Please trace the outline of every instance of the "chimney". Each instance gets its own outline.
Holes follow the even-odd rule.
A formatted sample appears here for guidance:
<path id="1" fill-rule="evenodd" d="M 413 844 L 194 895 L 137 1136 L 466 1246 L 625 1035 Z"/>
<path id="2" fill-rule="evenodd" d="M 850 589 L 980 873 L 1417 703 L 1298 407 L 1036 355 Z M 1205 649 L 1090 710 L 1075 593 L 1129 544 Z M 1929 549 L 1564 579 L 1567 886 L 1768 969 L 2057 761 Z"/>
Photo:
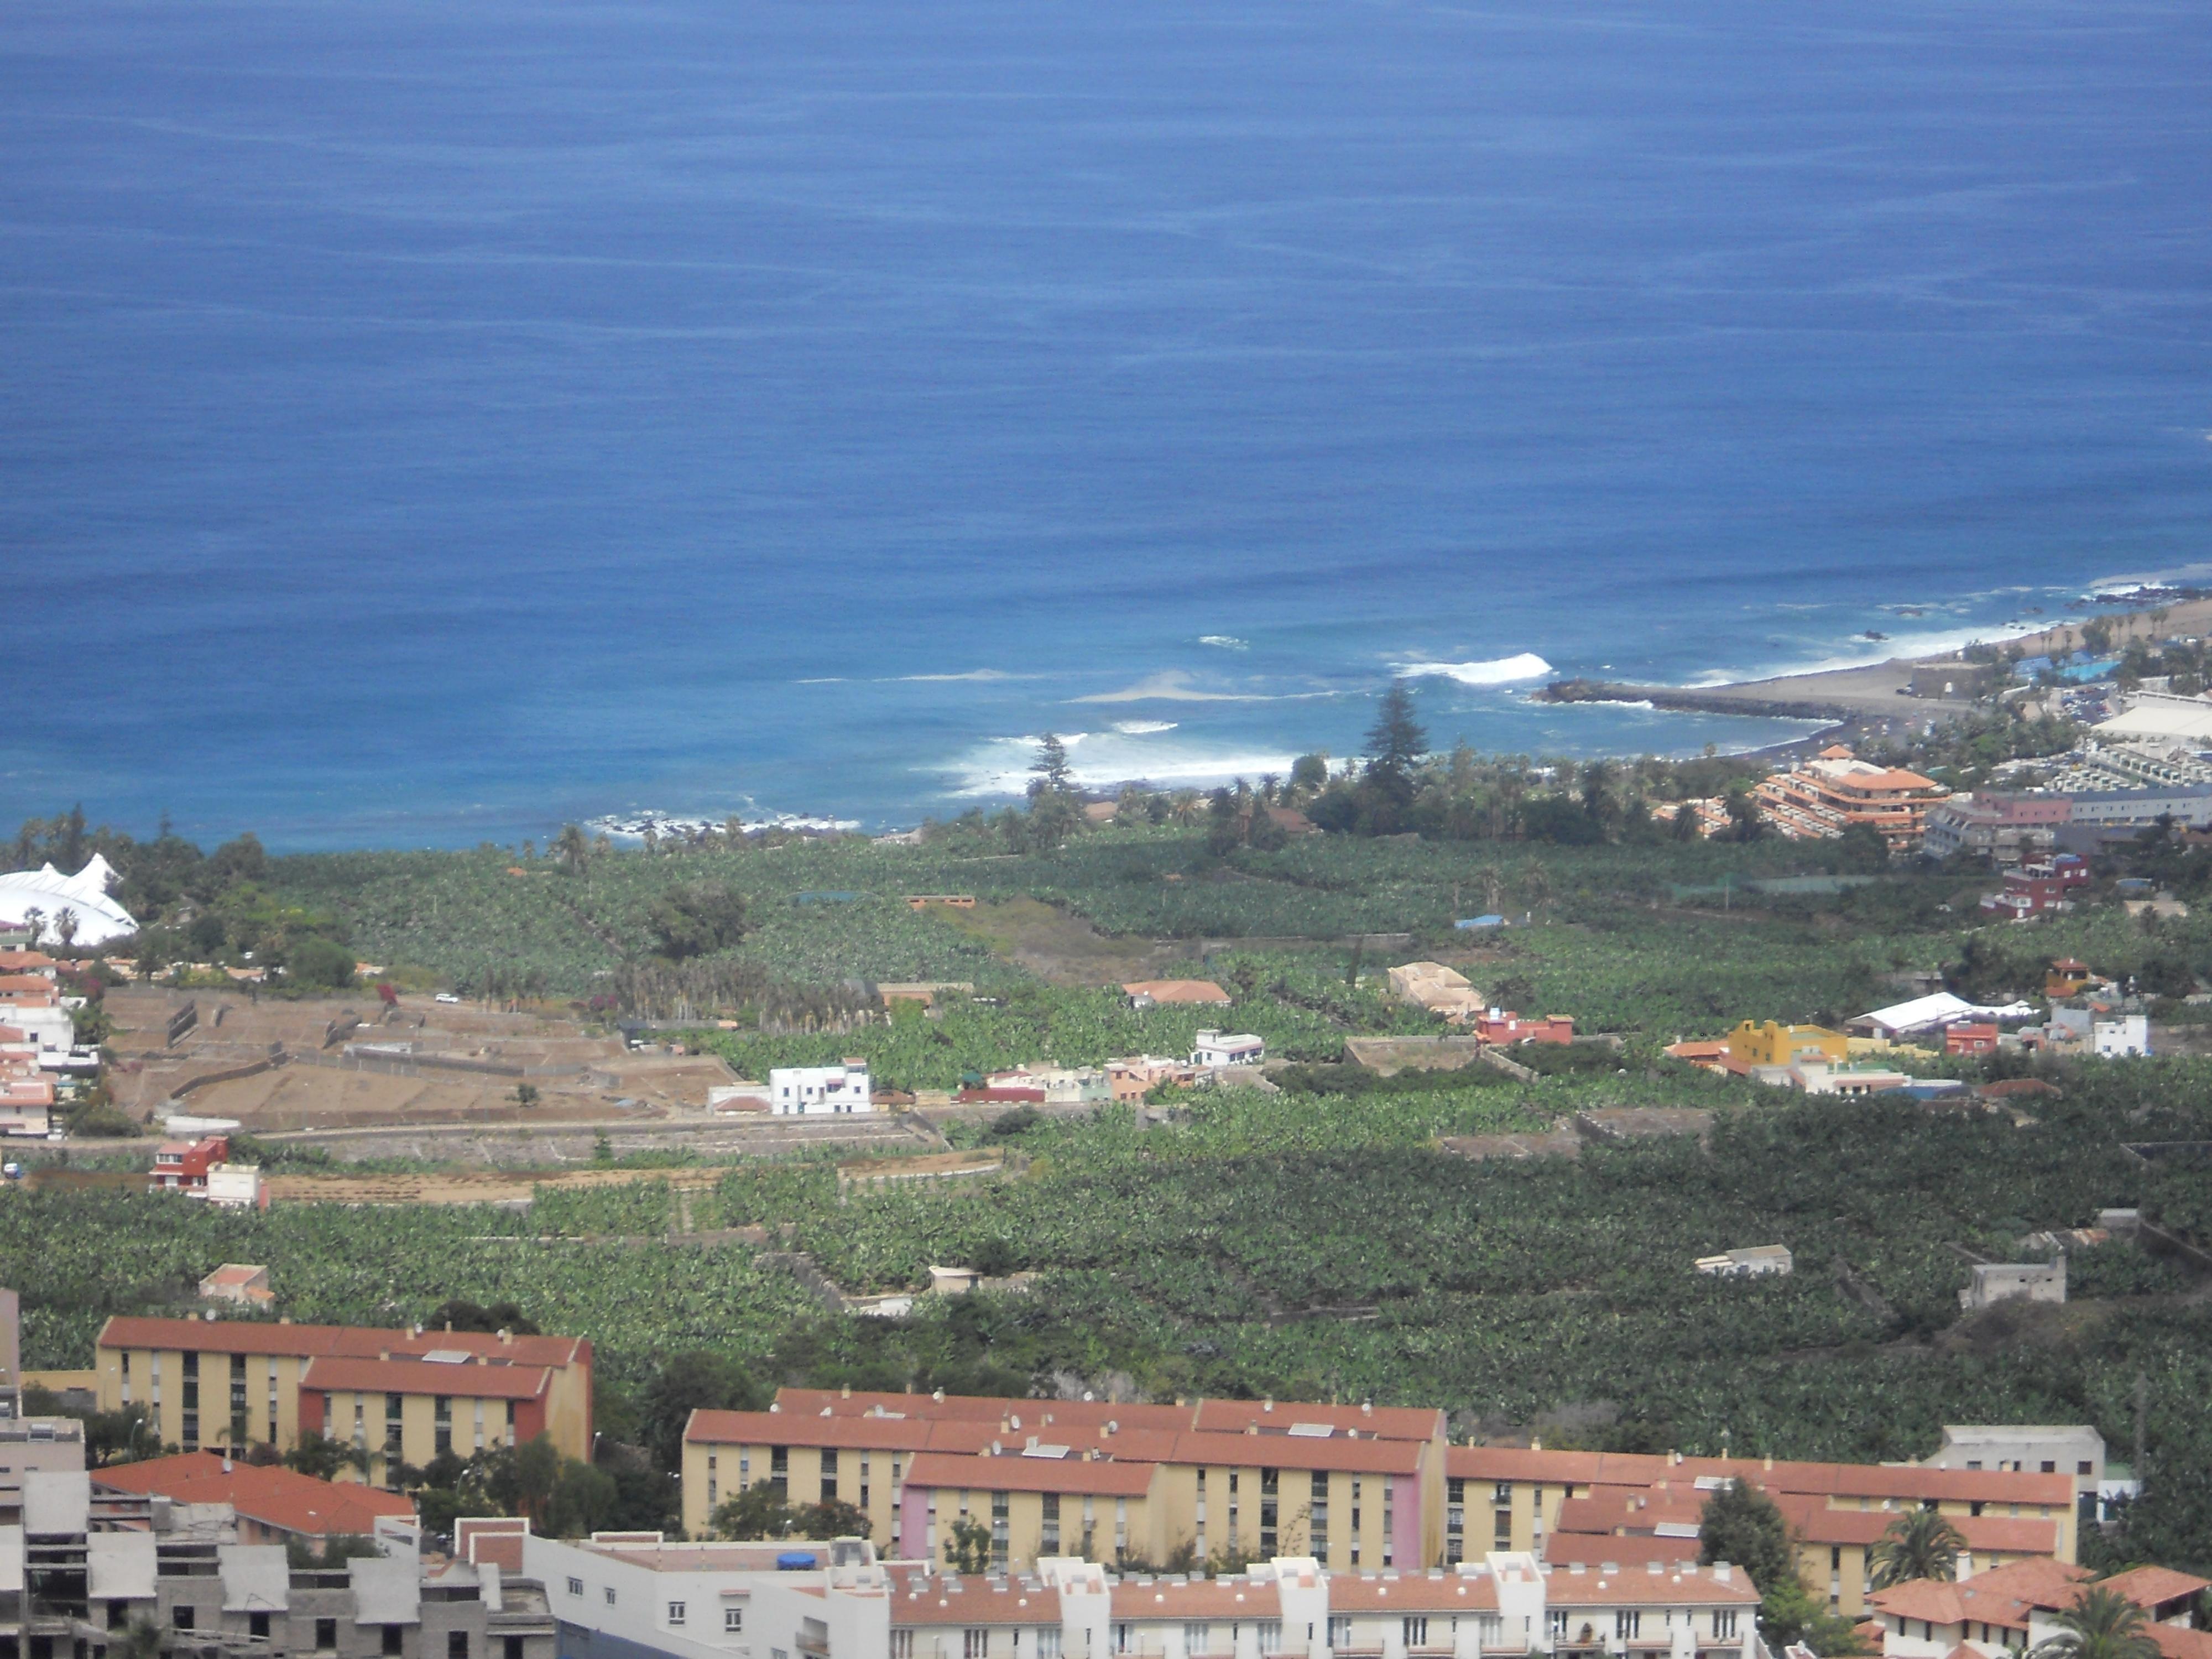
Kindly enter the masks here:
<path id="1" fill-rule="evenodd" d="M 288 1315 L 280 1316 L 278 1322 L 281 1326 L 290 1326 L 294 1322 L 292 1316 Z"/>
<path id="2" fill-rule="evenodd" d="M 232 1458 L 227 1454 L 221 1459 L 221 1467 L 222 1474 L 228 1474 L 234 1472 L 234 1466 Z"/>
<path id="3" fill-rule="evenodd" d="M 1263 1412 L 1272 1413 L 1274 1406 L 1272 1397 L 1267 1397 L 1263 1400 Z"/>
<path id="4" fill-rule="evenodd" d="M 392 1356 L 389 1348 L 383 1348 L 379 1351 L 379 1358 L 380 1361 L 389 1361 Z"/>
<path id="5" fill-rule="evenodd" d="M 932 1400 L 938 1403 L 942 1403 L 945 1397 L 944 1389 L 940 1387 L 932 1390 Z"/>
<path id="6" fill-rule="evenodd" d="M 849 1383 L 842 1385 L 841 1391 L 841 1398 L 850 1400 L 852 1391 Z"/>
<path id="7" fill-rule="evenodd" d="M 514 1340 L 514 1334 L 511 1329 L 507 1328 L 501 1328 L 497 1333 L 497 1340 L 503 1345 L 511 1345 Z"/>
<path id="8" fill-rule="evenodd" d="M 1371 1400 L 1363 1401 L 1361 1408 L 1363 1415 L 1372 1417 L 1372 1404 Z"/>

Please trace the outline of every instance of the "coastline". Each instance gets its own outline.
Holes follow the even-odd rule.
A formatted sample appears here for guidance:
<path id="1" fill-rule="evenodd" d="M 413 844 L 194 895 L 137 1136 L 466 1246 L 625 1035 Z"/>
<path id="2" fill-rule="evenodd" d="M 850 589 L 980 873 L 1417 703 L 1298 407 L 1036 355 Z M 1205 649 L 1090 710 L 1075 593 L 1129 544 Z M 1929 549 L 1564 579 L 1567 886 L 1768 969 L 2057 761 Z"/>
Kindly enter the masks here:
<path id="1" fill-rule="evenodd" d="M 1820 720 L 1828 724 L 1803 738 L 1751 752 L 1776 756 L 1844 738 L 1892 735 L 1902 726 L 1958 712 L 1971 705 L 1942 699 L 1914 697 L 1909 690 L 1915 670 L 1960 661 L 1956 652 L 1928 656 L 1892 658 L 1879 663 L 1700 687 L 1660 686 L 1581 679 L 1554 682 L 1534 695 L 1552 702 L 1643 702 L 1670 711 Z M 2111 623 L 2123 640 L 2197 635 L 2212 629 L 2212 599 L 2197 599 L 2148 609 L 2105 611 L 2097 619 Z M 2002 639 L 2030 656 L 2085 648 L 2080 630 L 2090 618 L 2085 617 Z M 2153 622 L 2154 610 L 2164 611 L 2163 620 Z"/>

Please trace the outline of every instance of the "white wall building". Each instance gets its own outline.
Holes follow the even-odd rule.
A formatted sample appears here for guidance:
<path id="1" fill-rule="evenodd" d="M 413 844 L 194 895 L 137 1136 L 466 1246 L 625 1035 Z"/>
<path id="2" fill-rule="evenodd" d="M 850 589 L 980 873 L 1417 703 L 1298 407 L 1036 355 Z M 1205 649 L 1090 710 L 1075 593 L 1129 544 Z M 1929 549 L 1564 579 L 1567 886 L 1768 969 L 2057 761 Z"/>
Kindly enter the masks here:
<path id="1" fill-rule="evenodd" d="M 2151 1052 L 2148 1017 L 2141 1012 L 2095 1019 L 2091 1029 L 2094 1050 L 2100 1059 L 2132 1055 L 2148 1056 Z"/>
<path id="2" fill-rule="evenodd" d="M 848 1058 L 840 1064 L 822 1066 L 773 1068 L 769 1074 L 770 1113 L 781 1115 L 839 1115 L 874 1111 L 867 1061 L 864 1059 Z"/>
<path id="3" fill-rule="evenodd" d="M 2141 1485 L 2123 1465 L 2107 1466 L 2106 1443 L 2100 1431 L 2092 1425 L 1944 1425 L 1941 1444 L 1923 1463 L 1935 1468 L 2069 1474 L 2075 1479 L 2081 1516 L 2084 1519 L 2100 1518 L 2106 1504 L 2118 1498 L 2138 1495 Z"/>
<path id="4" fill-rule="evenodd" d="M 1209 1067 L 1257 1066 L 1265 1059 L 1263 1039 L 1251 1034 L 1225 1034 L 1211 1029 L 1197 1031 L 1191 1059 L 1192 1065 Z"/>

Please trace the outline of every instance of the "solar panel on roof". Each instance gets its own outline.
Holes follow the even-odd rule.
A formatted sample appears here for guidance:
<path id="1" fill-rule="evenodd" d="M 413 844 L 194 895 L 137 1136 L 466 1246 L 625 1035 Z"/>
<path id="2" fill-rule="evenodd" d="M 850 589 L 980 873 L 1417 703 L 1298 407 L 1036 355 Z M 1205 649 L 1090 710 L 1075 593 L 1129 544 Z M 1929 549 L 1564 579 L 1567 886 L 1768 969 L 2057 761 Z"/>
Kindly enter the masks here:
<path id="1" fill-rule="evenodd" d="M 1297 1437 L 1328 1438 L 1332 1437 L 1334 1431 L 1334 1425 L 1313 1423 L 1293 1423 L 1287 1431 L 1290 1436 Z"/>

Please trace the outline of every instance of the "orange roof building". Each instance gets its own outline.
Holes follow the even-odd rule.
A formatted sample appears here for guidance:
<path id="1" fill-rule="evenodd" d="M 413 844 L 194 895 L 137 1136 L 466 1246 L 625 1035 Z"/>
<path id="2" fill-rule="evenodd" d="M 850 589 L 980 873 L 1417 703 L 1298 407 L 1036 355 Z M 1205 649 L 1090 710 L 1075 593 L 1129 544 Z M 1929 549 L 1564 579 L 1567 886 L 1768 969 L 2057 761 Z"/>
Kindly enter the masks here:
<path id="1" fill-rule="evenodd" d="M 1137 1007 L 1154 1006 L 1231 1006 L 1233 998 L 1215 982 L 1200 980 L 1154 980 L 1124 983 L 1121 988 Z"/>
<path id="2" fill-rule="evenodd" d="M 317 1480 L 281 1466 L 257 1466 L 204 1451 L 103 1467 L 90 1473 L 94 1489 L 137 1495 L 157 1495 L 185 1505 L 228 1505 L 236 1514 L 240 1543 L 283 1543 L 293 1538 L 312 1539 L 371 1534 L 380 1517 L 415 1518 L 415 1504 L 404 1496 L 356 1484 L 343 1485 Z"/>
<path id="3" fill-rule="evenodd" d="M 1964 1532 L 1977 1570 L 2032 1557 L 2070 1563 L 2075 1553 L 2075 1494 L 2069 1474 L 1553 1450 L 1469 1445 L 1448 1449 L 1449 1559 L 1472 1557 L 1491 1549 L 1534 1549 L 1553 1561 L 1662 1563 L 1697 1554 L 1698 1512 L 1714 1491 L 1736 1479 L 1768 1493 L 1790 1522 L 1803 1579 L 1838 1613 L 1856 1619 L 1866 1609 L 1867 1554 L 1892 1522 L 1909 1509 L 1933 1503 Z"/>
<path id="4" fill-rule="evenodd" d="M 311 1433 L 363 1449 L 375 1466 L 425 1465 L 444 1449 L 462 1455 L 545 1435 L 565 1455 L 586 1460 L 592 1448 L 592 1344 L 582 1339 L 537 1335 L 115 1316 L 104 1325 L 95 1347 L 100 1409 L 144 1404 L 163 1440 L 191 1452 L 209 1446 L 292 1448 Z"/>
<path id="5" fill-rule="evenodd" d="M 1868 824 L 1881 833 L 1893 854 L 1917 851 L 1925 834 L 1927 808 L 1948 798 L 1949 791 L 1926 776 L 1904 769 L 1881 768 L 1857 759 L 1837 744 L 1795 770 L 1771 775 L 1753 792 L 1765 819 L 1784 837 L 1805 839 L 1837 838 L 1855 824 Z"/>

